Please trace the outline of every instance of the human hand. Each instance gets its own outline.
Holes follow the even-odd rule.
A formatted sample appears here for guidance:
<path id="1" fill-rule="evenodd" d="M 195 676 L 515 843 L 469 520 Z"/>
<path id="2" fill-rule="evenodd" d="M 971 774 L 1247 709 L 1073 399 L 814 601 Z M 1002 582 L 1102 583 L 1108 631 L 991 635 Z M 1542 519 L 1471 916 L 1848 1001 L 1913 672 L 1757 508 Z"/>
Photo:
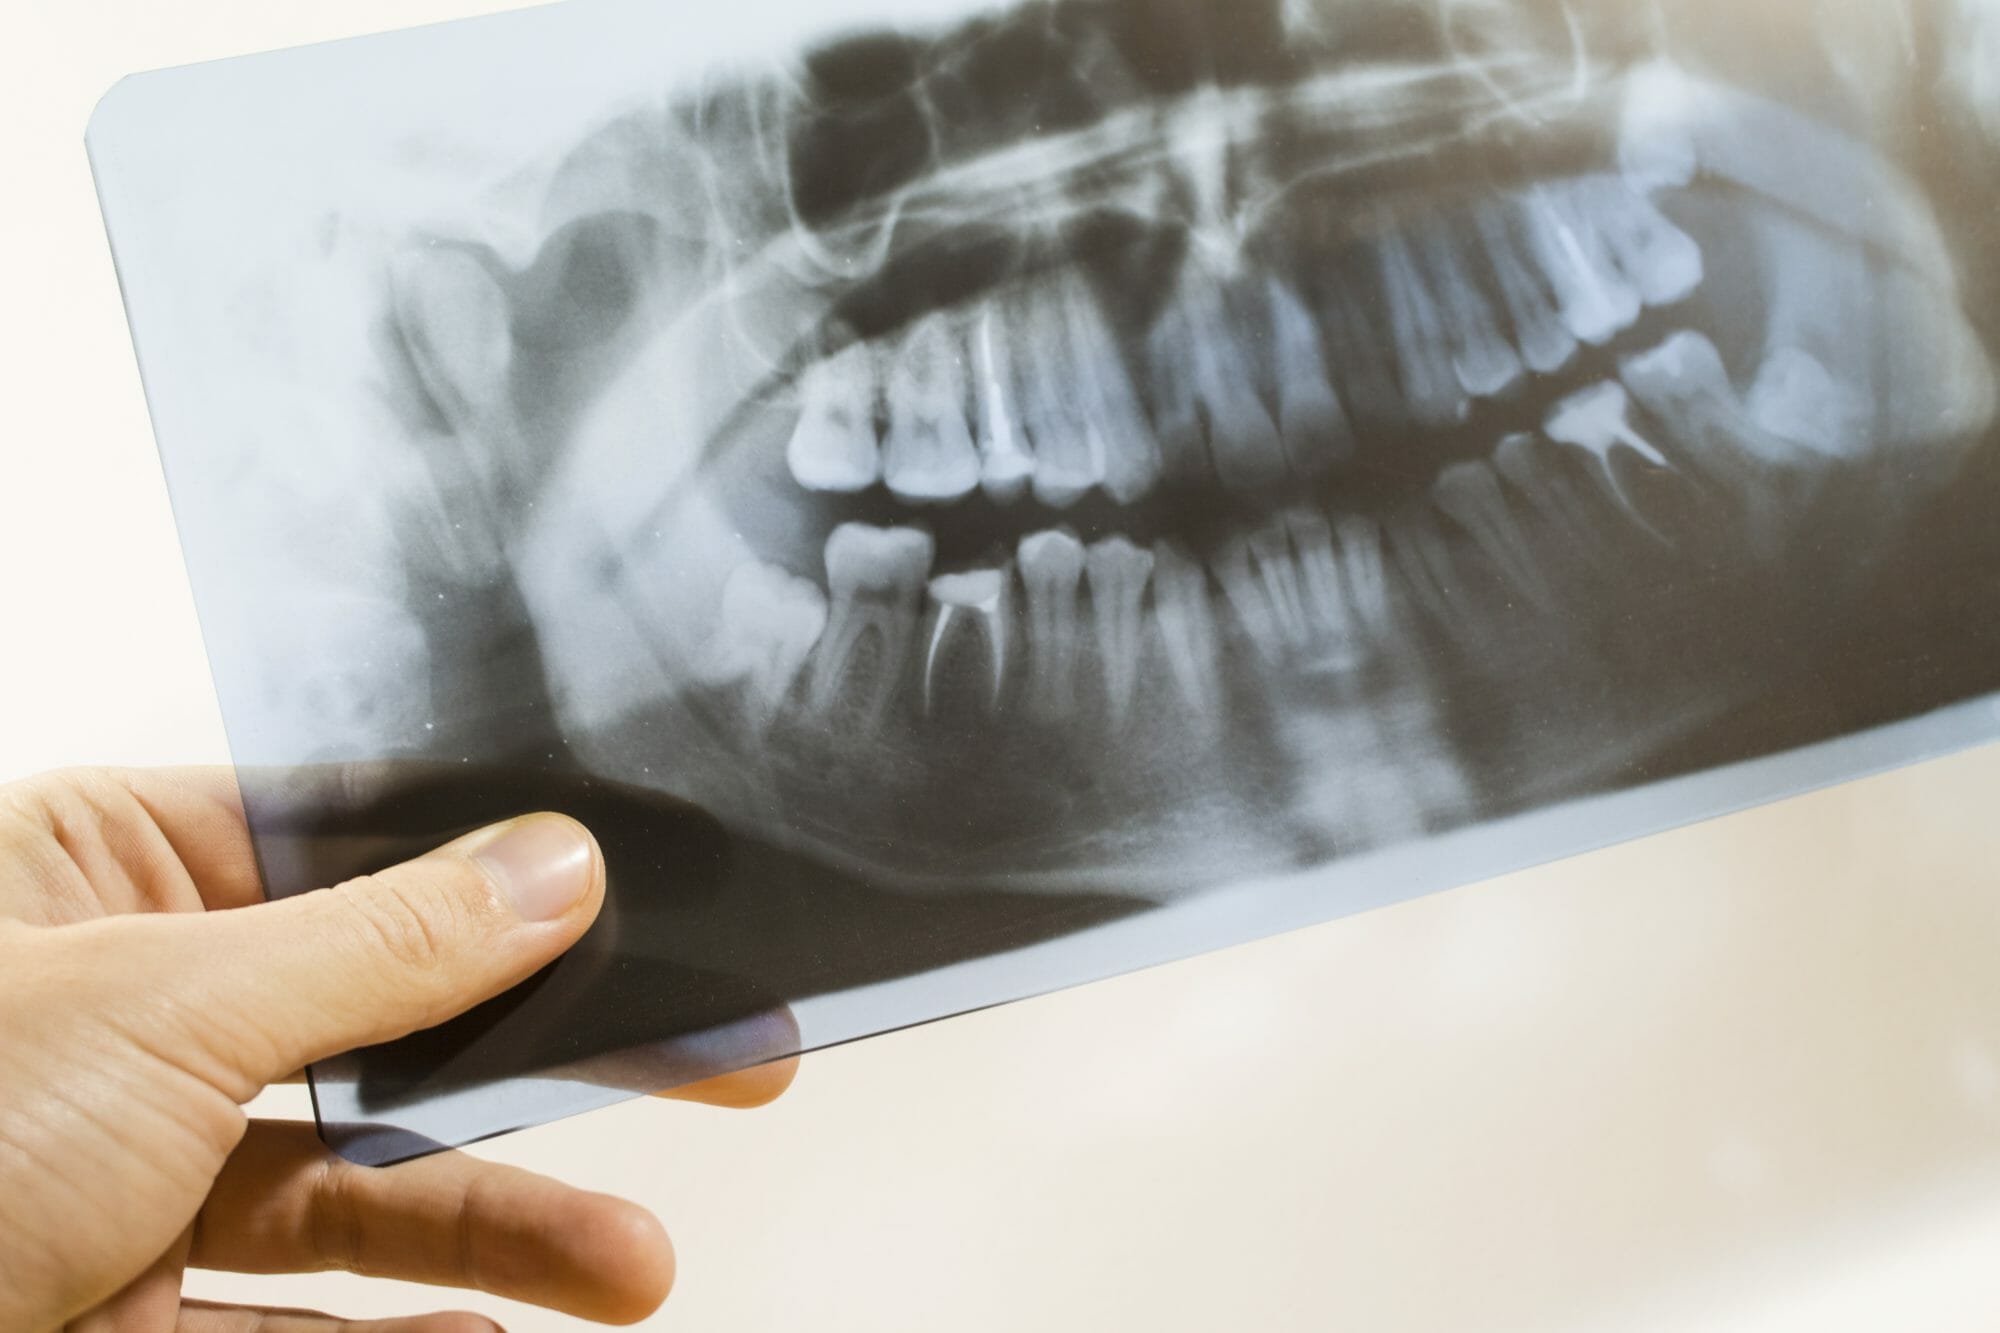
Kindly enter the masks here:
<path id="1" fill-rule="evenodd" d="M 263 1088 L 317 1059 L 433 1025 L 529 977 L 582 936 L 604 901 L 603 857 L 582 826 L 560 815 L 534 815 L 472 834 L 422 858 L 335 888 L 265 904 L 234 779 L 225 771 L 71 771 L 0 788 L 0 1157 L 0 1328 L 221 1333 L 353 1327 L 317 1314 L 260 1312 L 181 1301 L 185 1266 L 263 1273 L 339 1270 L 485 1291 L 608 1322 L 633 1322 L 657 1308 L 673 1282 L 673 1248 L 657 1220 L 633 1204 L 450 1152 L 380 1171 L 353 1166 L 324 1151 L 307 1125 L 249 1120 L 241 1108 Z M 722 1105 L 757 1106 L 783 1092 L 795 1069 L 789 1060 L 683 1089 L 673 1095 Z M 462 1333 L 491 1326 L 473 1315 L 437 1315 L 373 1326 L 387 1333 Z"/>

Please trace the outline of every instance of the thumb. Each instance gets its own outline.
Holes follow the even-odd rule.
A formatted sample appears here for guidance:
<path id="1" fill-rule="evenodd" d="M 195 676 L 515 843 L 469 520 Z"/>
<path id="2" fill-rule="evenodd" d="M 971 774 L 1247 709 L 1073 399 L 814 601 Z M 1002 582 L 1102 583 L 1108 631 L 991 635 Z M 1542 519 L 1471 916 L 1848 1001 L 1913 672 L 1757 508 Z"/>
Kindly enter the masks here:
<path id="1" fill-rule="evenodd" d="M 524 980 L 576 942 L 596 917 L 604 895 L 602 854 L 585 827 L 564 815 L 539 814 L 492 826 L 410 862 L 331 888 L 261 905 L 208 914 L 124 919 L 116 923 L 139 937 L 149 981 L 169 995 L 181 1051 L 190 1069 L 241 1100 L 312 1061 L 435 1025 Z"/>

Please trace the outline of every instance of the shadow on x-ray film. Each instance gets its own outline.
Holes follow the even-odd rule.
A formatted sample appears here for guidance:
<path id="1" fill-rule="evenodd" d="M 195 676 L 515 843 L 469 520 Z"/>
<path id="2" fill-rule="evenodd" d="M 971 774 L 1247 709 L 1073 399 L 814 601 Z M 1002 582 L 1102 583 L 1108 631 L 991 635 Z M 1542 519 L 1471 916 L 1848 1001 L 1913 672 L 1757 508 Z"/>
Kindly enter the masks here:
<path id="1" fill-rule="evenodd" d="M 304 109 L 312 180 L 243 185 L 279 136 L 227 128 L 211 146 L 256 259 L 213 259 L 252 327 L 190 337 L 167 266 L 223 247 L 137 183 L 144 139 L 114 115 L 92 143 L 224 704 L 272 891 L 333 883 L 527 807 L 574 812 L 605 842 L 612 890 L 607 917 L 573 957 L 459 1023 L 315 1071 L 328 1136 L 360 1159 L 386 1160 L 666 1085 L 1326 918 L 1994 735 L 2000 717 L 1968 704 L 2000 686 L 2000 457 L 1993 440 L 2000 21 L 1981 1 L 1637 5 L 1609 0 L 1060 0 L 910 18 L 764 4 L 772 34 L 700 61 L 701 21 L 589 3 L 277 57 L 308 83 L 374 64 L 394 114 Z M 230 378 L 299 433 L 277 439 L 184 387 Z M 253 86 L 199 70 L 163 78 L 211 82 L 214 124 L 254 115 Z M 373 173 L 405 187 L 362 206 L 338 184 Z M 600 84 L 548 69 L 604 52 Z"/>

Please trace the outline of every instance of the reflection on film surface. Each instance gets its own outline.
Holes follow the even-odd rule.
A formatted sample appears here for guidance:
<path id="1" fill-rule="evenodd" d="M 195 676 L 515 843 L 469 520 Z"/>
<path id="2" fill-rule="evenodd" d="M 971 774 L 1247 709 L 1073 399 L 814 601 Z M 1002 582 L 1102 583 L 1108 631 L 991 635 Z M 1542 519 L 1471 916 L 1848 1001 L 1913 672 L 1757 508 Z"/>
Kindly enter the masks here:
<path id="1" fill-rule="evenodd" d="M 758 980 L 756 999 L 791 1000 L 1000 950 L 1212 887 L 1906 718 L 1999 685 L 1991 337 L 2000 98 L 1991 7 L 1975 3 L 1633 5 L 1622 0 L 1062 0 L 918 28 L 851 30 L 617 109 L 555 160 L 528 161 L 457 221 L 401 237 L 377 268 L 379 384 L 400 426 L 398 558 L 426 690 L 329 698 L 328 736 L 378 733 L 372 753 L 524 769 L 700 810 L 733 850 L 729 881 L 662 931 L 681 956 Z"/>

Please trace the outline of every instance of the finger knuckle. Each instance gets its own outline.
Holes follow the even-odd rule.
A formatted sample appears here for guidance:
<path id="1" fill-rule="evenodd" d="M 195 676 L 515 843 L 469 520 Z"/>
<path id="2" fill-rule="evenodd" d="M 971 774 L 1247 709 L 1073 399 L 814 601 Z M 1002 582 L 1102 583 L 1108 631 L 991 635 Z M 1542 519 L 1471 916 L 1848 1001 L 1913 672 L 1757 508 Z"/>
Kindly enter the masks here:
<path id="1" fill-rule="evenodd" d="M 347 904 L 348 914 L 367 951 L 383 957 L 403 972 L 425 974 L 443 970 L 453 955 L 452 941 L 458 933 L 449 900 L 442 895 L 426 893 L 414 886 L 390 878 L 368 877 L 343 886 L 339 893 Z"/>

